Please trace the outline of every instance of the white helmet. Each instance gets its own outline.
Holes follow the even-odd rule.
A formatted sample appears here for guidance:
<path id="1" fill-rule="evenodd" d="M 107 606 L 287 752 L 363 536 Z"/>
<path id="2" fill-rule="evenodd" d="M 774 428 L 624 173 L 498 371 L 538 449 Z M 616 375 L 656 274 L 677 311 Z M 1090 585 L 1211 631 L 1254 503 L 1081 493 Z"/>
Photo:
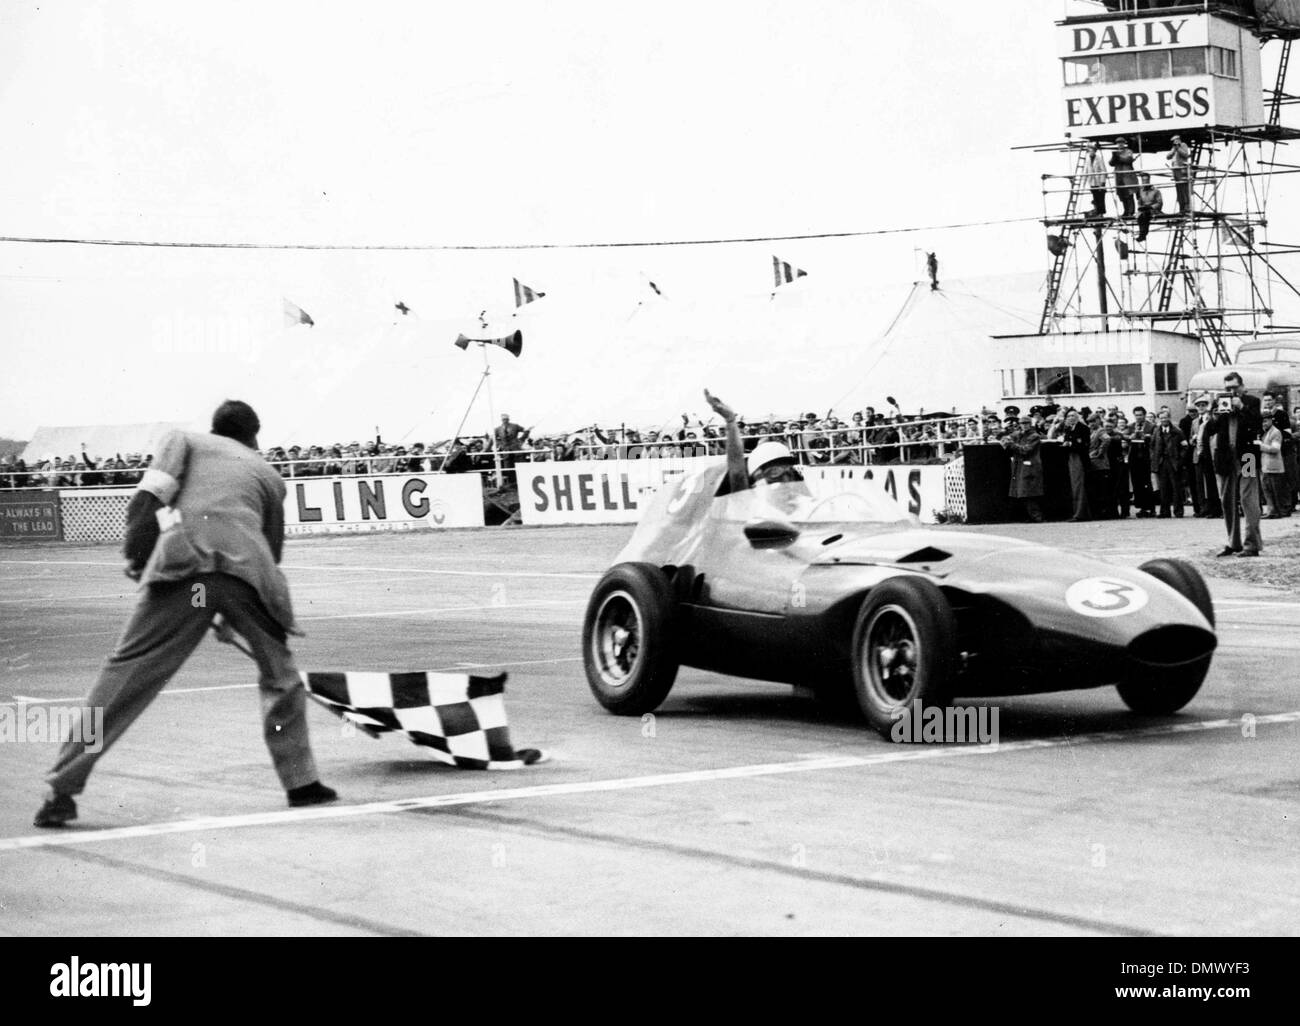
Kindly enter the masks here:
<path id="1" fill-rule="evenodd" d="M 779 462 L 796 463 L 794 456 L 786 445 L 773 441 L 761 442 L 747 457 L 747 471 L 751 477 L 767 465 Z"/>

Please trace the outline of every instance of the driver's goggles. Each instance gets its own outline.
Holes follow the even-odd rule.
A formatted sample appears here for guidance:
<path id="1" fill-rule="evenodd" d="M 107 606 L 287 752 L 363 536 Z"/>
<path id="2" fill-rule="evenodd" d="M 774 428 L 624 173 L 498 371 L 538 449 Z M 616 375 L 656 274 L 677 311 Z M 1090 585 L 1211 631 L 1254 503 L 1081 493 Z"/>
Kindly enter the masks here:
<path id="1" fill-rule="evenodd" d="M 791 482 L 802 482 L 804 478 L 796 466 L 791 464 L 776 464 L 761 468 L 756 475 L 756 479 L 772 484 Z"/>

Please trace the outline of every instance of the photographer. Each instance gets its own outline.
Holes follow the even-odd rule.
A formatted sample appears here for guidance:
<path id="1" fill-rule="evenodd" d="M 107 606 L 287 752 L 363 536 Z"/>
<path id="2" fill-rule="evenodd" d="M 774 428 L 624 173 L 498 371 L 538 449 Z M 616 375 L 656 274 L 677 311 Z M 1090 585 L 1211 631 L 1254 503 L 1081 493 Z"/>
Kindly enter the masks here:
<path id="1" fill-rule="evenodd" d="M 1217 555 L 1259 556 L 1262 547 L 1260 528 L 1260 480 L 1259 455 L 1256 444 L 1261 428 L 1261 400 L 1244 393 L 1242 377 L 1234 370 L 1224 377 L 1224 390 L 1217 398 L 1205 433 L 1211 442 L 1215 474 L 1229 542 Z M 1244 539 L 1241 521 L 1245 517 Z"/>

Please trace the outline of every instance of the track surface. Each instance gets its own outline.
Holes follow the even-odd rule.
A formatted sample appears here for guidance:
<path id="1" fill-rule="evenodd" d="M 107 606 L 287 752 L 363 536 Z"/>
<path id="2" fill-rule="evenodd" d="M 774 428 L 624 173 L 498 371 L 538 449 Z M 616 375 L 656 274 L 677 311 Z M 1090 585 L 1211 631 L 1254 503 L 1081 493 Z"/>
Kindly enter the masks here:
<path id="1" fill-rule="evenodd" d="M 1276 589 L 1211 578 L 1220 621 L 1220 647 L 1204 689 L 1180 716 L 1155 722 L 1129 715 L 1112 689 L 1001 701 L 998 748 L 895 745 L 786 688 L 687 670 L 653 721 L 610 717 L 590 697 L 580 666 L 579 637 L 586 595 L 631 531 L 615 527 L 506 530 L 291 540 L 285 562 L 306 636 L 295 647 L 302 669 L 446 669 L 504 667 L 514 743 L 549 748 L 555 761 L 517 772 L 473 773 L 436 765 L 398 738 L 368 739 L 313 705 L 310 725 L 324 780 L 342 792 L 337 806 L 288 811 L 261 742 L 252 667 L 238 652 L 208 641 L 94 773 L 72 829 L 39 832 L 30 825 L 55 746 L 33 742 L 0 745 L 0 934 L 35 935 L 951 934 L 956 935 L 1294 934 L 1300 931 L 1300 865 L 1295 858 L 1300 728 L 1300 597 Z M 49 547 L 0 549 L 0 703 L 79 701 L 135 601 L 113 547 Z M 1222 524 L 1194 521 L 1002 526 L 992 531 L 1087 550 L 1132 566 L 1156 555 L 1204 555 L 1220 544 Z M 1297 534 L 1290 522 L 1269 537 Z"/>

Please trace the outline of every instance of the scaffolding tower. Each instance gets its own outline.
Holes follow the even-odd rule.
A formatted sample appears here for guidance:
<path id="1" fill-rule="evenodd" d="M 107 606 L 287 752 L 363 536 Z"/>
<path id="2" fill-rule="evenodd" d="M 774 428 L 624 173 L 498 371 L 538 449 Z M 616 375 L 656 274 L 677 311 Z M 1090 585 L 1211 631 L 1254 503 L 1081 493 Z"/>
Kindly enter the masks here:
<path id="1" fill-rule="evenodd" d="M 1256 18 L 1249 28 L 1261 41 L 1277 40 L 1281 47 L 1275 84 L 1264 90 L 1265 123 L 1255 125 L 1217 125 L 1141 133 L 1130 130 L 1034 149 L 1059 153 L 1065 160 L 1063 173 L 1043 175 L 1044 217 L 1052 260 L 1048 271 L 1039 334 L 1103 331 L 1149 327 L 1189 334 L 1201 339 L 1205 361 L 1212 366 L 1230 362 L 1239 341 L 1300 330 L 1274 318 L 1276 290 L 1300 292 L 1276 264 L 1279 257 L 1300 251 L 1300 246 L 1275 243 L 1268 236 L 1267 202 L 1274 178 L 1300 171 L 1300 166 L 1278 159 L 1288 141 L 1300 138 L 1300 132 L 1281 125 L 1280 108 L 1298 100 L 1285 90 L 1291 40 L 1300 34 L 1294 26 L 1267 25 Z M 1088 152 L 1098 140 L 1107 159 L 1121 136 L 1138 157 L 1133 171 L 1147 174 L 1164 199 L 1163 213 L 1152 217 L 1146 239 L 1140 243 L 1137 217 L 1123 215 L 1114 170 L 1107 174 L 1107 210 L 1101 217 L 1094 214 L 1087 170 Z M 1189 147 L 1190 205 L 1183 211 L 1169 154 L 1175 134 Z M 1106 5 L 1121 12 L 1122 4 Z M 1221 6 L 1204 3 L 1202 10 Z"/>

